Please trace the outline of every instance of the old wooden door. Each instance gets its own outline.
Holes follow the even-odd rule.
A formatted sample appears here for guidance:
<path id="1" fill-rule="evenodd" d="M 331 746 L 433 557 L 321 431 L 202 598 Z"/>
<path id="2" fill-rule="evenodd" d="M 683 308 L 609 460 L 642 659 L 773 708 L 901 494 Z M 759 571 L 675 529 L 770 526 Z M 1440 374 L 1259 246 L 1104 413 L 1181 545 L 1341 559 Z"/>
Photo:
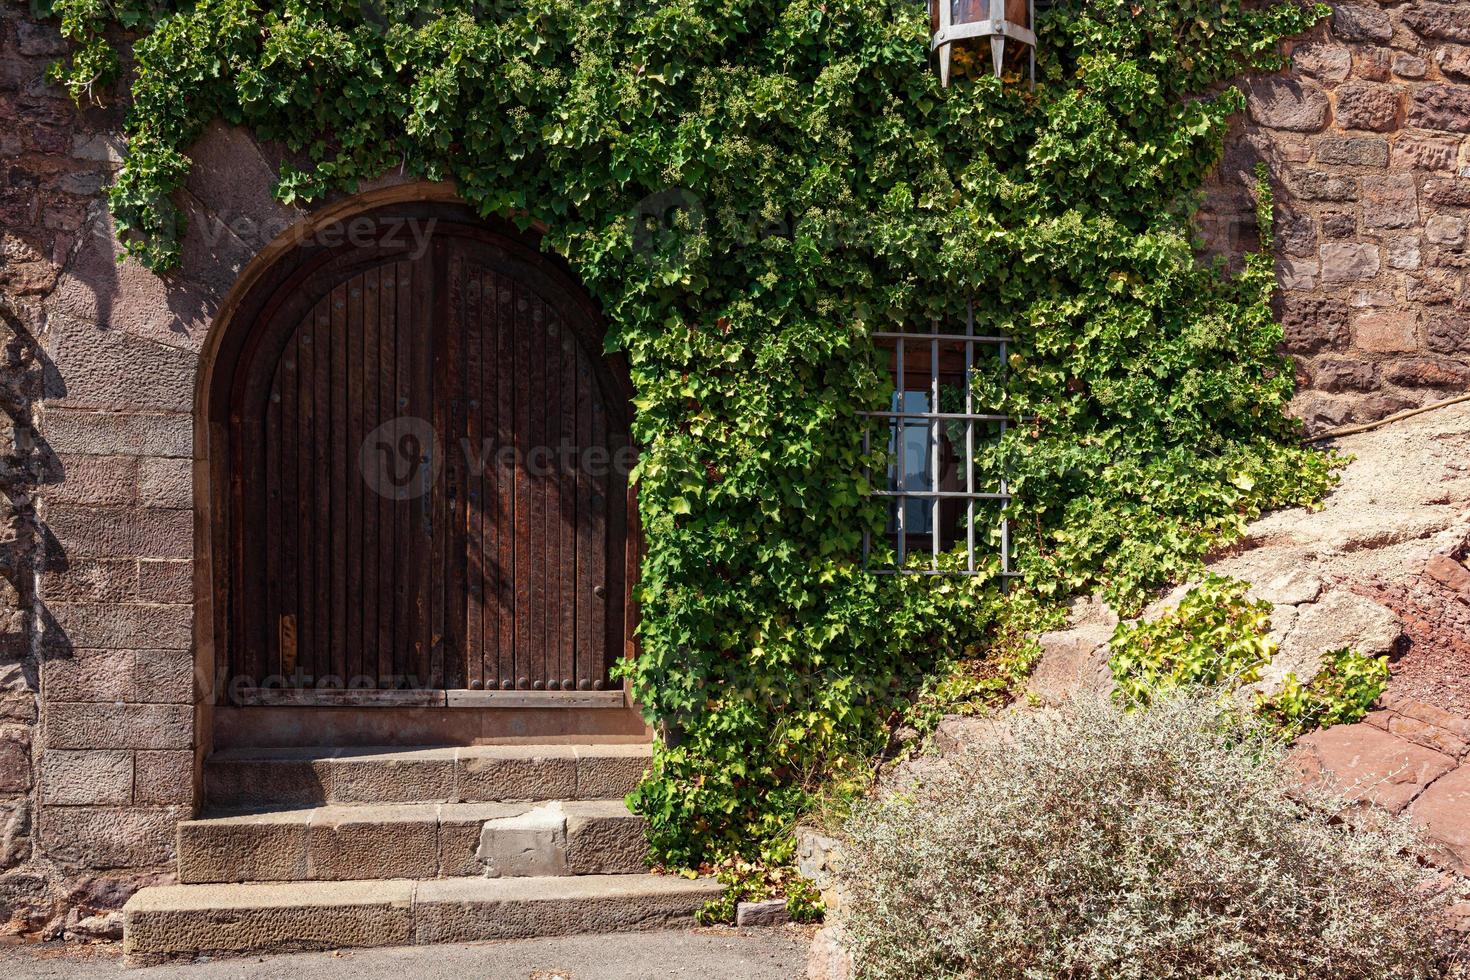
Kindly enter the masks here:
<path id="1" fill-rule="evenodd" d="M 238 369 L 232 414 L 234 574 L 230 660 L 233 694 L 245 704 L 263 690 L 434 692 L 446 689 L 578 691 L 602 690 L 624 637 L 627 466 L 626 403 L 601 351 L 595 316 L 569 276 L 522 243 L 478 228 L 446 223 L 395 248 L 380 223 L 375 239 L 306 264 L 265 307 Z"/>

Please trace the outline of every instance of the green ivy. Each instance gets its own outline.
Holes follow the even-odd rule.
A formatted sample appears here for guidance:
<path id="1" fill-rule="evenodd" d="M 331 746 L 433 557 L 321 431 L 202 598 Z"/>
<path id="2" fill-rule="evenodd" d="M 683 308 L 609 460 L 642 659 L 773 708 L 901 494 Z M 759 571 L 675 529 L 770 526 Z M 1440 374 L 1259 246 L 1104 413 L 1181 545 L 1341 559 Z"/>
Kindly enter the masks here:
<path id="1" fill-rule="evenodd" d="M 1261 670 L 1276 653 L 1276 644 L 1268 637 L 1271 603 L 1247 598 L 1249 583 L 1212 575 L 1184 594 L 1177 606 L 1167 609 L 1155 618 L 1120 622 L 1111 640 L 1109 665 L 1115 682 L 1116 696 L 1128 705 L 1146 705 L 1157 695 L 1188 686 L 1219 687 L 1232 690 L 1259 680 Z"/>
<path id="2" fill-rule="evenodd" d="M 1212 574 L 1183 595 L 1179 603 L 1152 619 L 1120 623 L 1111 639 L 1109 665 L 1115 681 L 1115 697 L 1128 706 L 1145 706 L 1160 694 L 1190 686 L 1214 687 L 1229 696 L 1261 679 L 1261 672 L 1278 653 L 1278 644 L 1269 636 L 1272 603 L 1248 598 L 1249 583 Z M 1248 709 L 1281 740 L 1291 741 L 1310 730 L 1361 721 L 1386 687 L 1390 672 L 1386 658 L 1367 656 L 1348 648 L 1324 653 L 1319 671 L 1305 683 L 1294 673 L 1287 674 L 1277 692 L 1267 697 L 1256 692 L 1240 707 Z"/>
<path id="3" fill-rule="evenodd" d="M 1201 554 L 1266 508 L 1315 500 L 1329 484 L 1330 461 L 1301 449 L 1283 408 L 1293 382 L 1268 303 L 1275 284 L 1270 255 L 1251 255 L 1238 275 L 1198 260 L 1191 214 L 1243 95 L 1227 82 L 1248 70 L 1279 68 L 1279 42 L 1320 20 L 1327 8 L 1283 0 L 1058 0 L 1041 17 L 1037 87 L 983 78 L 941 90 L 927 64 L 926 12 L 913 0 L 438 0 L 53 0 L 77 53 L 55 73 L 81 99 L 103 91 L 117 63 L 115 24 L 132 32 L 127 156 L 109 199 L 132 252 L 157 269 L 177 261 L 181 226 L 171 198 L 189 172 L 189 146 L 218 117 L 286 147 L 277 195 L 306 202 L 390 170 L 450 181 L 481 211 L 545 225 L 544 247 L 565 256 L 604 311 L 610 348 L 626 352 L 635 384 L 639 498 L 648 547 L 640 593 L 642 654 L 629 670 L 638 700 L 663 735 L 651 775 L 633 797 L 664 860 L 686 866 L 732 851 L 751 855 L 790 825 L 826 774 L 872 752 L 936 664 L 983 645 L 1004 598 L 991 561 L 974 580 L 871 576 L 859 566 L 861 532 L 882 533 L 883 509 L 871 502 L 858 412 L 885 404 L 872 332 L 959 317 L 972 296 L 981 329 L 1013 337 L 1004 386 L 992 375 L 986 404 L 1026 420 L 984 454 L 984 473 L 1011 475 L 1021 592 L 1042 601 L 1095 585 L 1126 607 L 1198 567 Z M 634 219 L 651 194 L 698 202 L 684 219 L 649 229 Z"/>

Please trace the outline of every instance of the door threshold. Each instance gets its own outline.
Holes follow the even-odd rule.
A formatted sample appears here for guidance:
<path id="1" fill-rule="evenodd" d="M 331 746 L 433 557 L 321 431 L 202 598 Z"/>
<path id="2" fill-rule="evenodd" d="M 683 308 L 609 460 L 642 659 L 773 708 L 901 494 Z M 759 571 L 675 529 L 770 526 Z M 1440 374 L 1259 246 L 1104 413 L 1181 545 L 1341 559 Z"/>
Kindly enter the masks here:
<path id="1" fill-rule="evenodd" d="M 376 707 L 399 708 L 533 708 L 552 709 L 625 708 L 628 702 L 622 688 L 604 691 L 439 690 L 359 690 L 247 688 L 229 692 L 228 704 L 243 707 Z"/>

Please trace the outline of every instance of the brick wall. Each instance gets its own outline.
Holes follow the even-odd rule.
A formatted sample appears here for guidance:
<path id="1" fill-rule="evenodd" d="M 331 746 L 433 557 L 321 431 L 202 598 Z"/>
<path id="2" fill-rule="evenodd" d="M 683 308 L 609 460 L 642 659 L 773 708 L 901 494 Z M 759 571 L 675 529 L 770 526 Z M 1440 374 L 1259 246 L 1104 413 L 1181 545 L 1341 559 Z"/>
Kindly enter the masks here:
<path id="1" fill-rule="evenodd" d="M 1249 82 L 1249 110 L 1233 135 L 1206 209 L 1207 228 L 1222 251 L 1252 243 L 1227 239 L 1230 229 L 1250 224 L 1248 192 L 1255 162 L 1265 160 L 1272 173 L 1278 200 L 1278 264 L 1286 347 L 1297 363 L 1299 390 L 1294 408 L 1312 430 L 1367 420 L 1462 393 L 1470 382 L 1470 291 L 1465 285 L 1470 253 L 1466 248 L 1470 192 L 1470 2 L 1358 2 L 1335 2 L 1332 20 L 1293 43 L 1293 67 L 1277 76 Z"/>

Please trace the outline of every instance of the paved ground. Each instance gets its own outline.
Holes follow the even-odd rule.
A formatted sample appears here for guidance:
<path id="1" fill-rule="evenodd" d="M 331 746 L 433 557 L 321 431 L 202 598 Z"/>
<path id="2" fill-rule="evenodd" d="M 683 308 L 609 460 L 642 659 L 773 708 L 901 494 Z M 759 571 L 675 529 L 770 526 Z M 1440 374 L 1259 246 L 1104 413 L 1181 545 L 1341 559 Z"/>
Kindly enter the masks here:
<path id="1" fill-rule="evenodd" d="M 787 980 L 804 976 L 810 931 L 792 927 L 738 930 L 721 928 L 474 944 L 413 947 L 256 957 L 170 965 L 123 971 L 116 945 L 84 947 L 72 945 L 0 947 L 0 975 L 23 980 L 296 980 L 550 980 L 646 980 L 650 978 L 698 978 L 702 980 Z"/>

